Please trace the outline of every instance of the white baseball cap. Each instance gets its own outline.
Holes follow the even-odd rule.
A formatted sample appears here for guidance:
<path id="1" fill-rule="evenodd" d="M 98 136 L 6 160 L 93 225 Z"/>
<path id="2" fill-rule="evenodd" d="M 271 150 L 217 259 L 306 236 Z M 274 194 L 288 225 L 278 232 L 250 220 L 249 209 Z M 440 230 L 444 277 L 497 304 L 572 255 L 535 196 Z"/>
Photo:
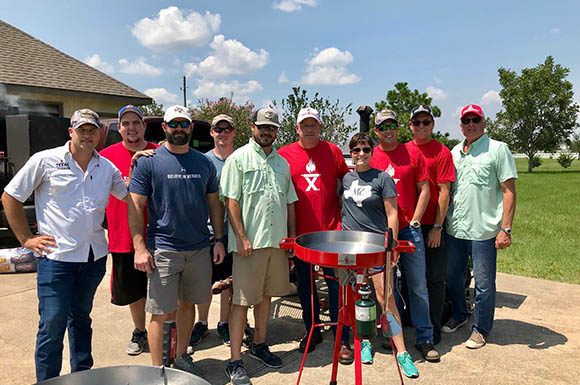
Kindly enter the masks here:
<path id="1" fill-rule="evenodd" d="M 169 122 L 174 119 L 179 118 L 184 118 L 188 120 L 189 122 L 193 122 L 191 116 L 186 108 L 182 106 L 178 105 L 174 105 L 174 106 L 169 107 L 166 111 L 164 115 L 164 120 L 165 122 Z"/>
<path id="2" fill-rule="evenodd" d="M 304 108 L 302 108 L 299 112 L 297 120 L 297 123 L 300 124 L 304 119 L 309 118 L 313 118 L 319 123 L 321 123 L 319 113 L 316 109 L 308 107 Z"/>

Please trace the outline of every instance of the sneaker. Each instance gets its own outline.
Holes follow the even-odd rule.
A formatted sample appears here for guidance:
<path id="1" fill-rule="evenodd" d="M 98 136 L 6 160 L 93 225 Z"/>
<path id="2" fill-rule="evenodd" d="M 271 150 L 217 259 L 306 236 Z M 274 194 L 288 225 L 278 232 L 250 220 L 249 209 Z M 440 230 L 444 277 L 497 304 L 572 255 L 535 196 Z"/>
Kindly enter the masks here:
<path id="1" fill-rule="evenodd" d="M 203 378 L 203 372 L 199 366 L 193 362 L 192 357 L 187 354 L 183 354 L 180 358 L 176 359 L 173 365 L 173 369 L 178 369 L 195 375 Z"/>
<path id="2" fill-rule="evenodd" d="M 230 346 L 229 323 L 218 323 L 217 328 L 218 335 L 219 335 L 222 341 L 225 345 Z"/>
<path id="3" fill-rule="evenodd" d="M 439 352 L 435 349 L 432 343 L 425 343 L 421 344 L 416 344 L 415 346 L 425 360 L 425 361 L 432 362 L 439 362 L 440 360 L 440 356 Z"/>
<path id="4" fill-rule="evenodd" d="M 208 325 L 200 322 L 197 322 L 194 326 L 190 339 L 189 344 L 190 346 L 194 346 L 200 343 L 204 337 L 208 334 Z"/>
<path id="5" fill-rule="evenodd" d="M 413 361 L 409 353 L 405 351 L 397 354 L 397 361 L 399 366 L 402 370 L 403 374 L 407 377 L 412 378 L 416 378 L 420 376 L 417 369 L 413 362 Z"/>
<path id="6" fill-rule="evenodd" d="M 370 341 L 364 340 L 363 339 L 361 346 L 361 360 L 362 364 L 371 364 L 373 363 L 372 350 L 372 346 Z"/>
<path id="7" fill-rule="evenodd" d="M 143 352 L 147 345 L 147 331 L 142 331 L 136 328 L 133 332 L 132 337 L 126 349 L 126 353 L 129 355 L 138 355 Z"/>
<path id="8" fill-rule="evenodd" d="M 314 351 L 317 345 L 323 342 L 323 338 L 321 333 L 316 331 L 314 332 L 313 332 L 312 336 L 308 350 L 308 353 Z M 308 340 L 308 334 L 306 334 L 301 340 L 298 348 L 299 352 L 304 353 L 306 349 L 306 345 Z"/>
<path id="9" fill-rule="evenodd" d="M 269 347 L 264 343 L 261 344 L 253 345 L 249 353 L 250 357 L 260 361 L 268 367 L 273 368 L 281 368 L 283 365 L 282 360 L 277 356 L 270 352 Z"/>
<path id="10" fill-rule="evenodd" d="M 441 328 L 441 332 L 448 334 L 450 334 L 456 332 L 458 328 L 459 328 L 467 324 L 467 317 L 464 321 L 459 322 L 452 318 L 450 318 L 448 322 L 443 326 Z"/>
<path id="11" fill-rule="evenodd" d="M 480 333 L 473 331 L 470 337 L 466 342 L 466 347 L 470 349 L 477 349 L 483 347 L 486 343 L 485 337 Z"/>
<path id="12" fill-rule="evenodd" d="M 242 360 L 238 360 L 236 361 L 228 363 L 225 370 L 226 374 L 230 379 L 232 385 L 253 385 L 246 371 Z"/>

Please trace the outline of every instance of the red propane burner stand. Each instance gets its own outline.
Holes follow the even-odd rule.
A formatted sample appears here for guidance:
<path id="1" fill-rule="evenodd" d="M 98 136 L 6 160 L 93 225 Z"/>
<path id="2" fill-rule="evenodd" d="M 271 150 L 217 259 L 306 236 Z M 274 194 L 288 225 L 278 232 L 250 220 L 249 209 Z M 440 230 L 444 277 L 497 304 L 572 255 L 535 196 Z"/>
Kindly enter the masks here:
<path id="1" fill-rule="evenodd" d="M 393 240 L 391 228 L 384 235 L 358 231 L 325 231 L 308 233 L 295 238 L 286 238 L 281 240 L 280 249 L 294 249 L 295 253 L 300 259 L 313 265 L 342 269 L 346 269 L 356 272 L 357 281 L 339 286 L 339 310 L 338 321 L 334 323 L 323 323 L 315 324 L 314 315 L 314 284 L 311 278 L 311 301 L 312 327 L 310 331 L 297 382 L 299 385 L 314 327 L 331 326 L 338 326 L 334 345 L 332 370 L 330 385 L 337 385 L 338 357 L 341 343 L 342 327 L 347 326 L 351 327 L 354 336 L 355 372 L 355 385 L 362 385 L 361 348 L 361 341 L 356 331 L 355 322 L 355 301 L 361 297 L 358 290 L 362 283 L 362 279 L 365 269 L 385 265 L 387 261 L 391 261 L 391 252 L 415 252 L 415 247 L 411 242 Z M 318 273 L 312 273 L 318 276 L 328 277 Z M 386 279 L 384 285 L 389 285 Z"/>

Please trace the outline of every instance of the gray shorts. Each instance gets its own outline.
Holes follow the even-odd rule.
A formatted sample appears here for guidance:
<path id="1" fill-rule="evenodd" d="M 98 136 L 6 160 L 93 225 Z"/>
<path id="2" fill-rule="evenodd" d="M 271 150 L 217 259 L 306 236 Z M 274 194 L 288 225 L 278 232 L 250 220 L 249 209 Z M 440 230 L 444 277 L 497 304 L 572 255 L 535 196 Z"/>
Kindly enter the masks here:
<path id="1" fill-rule="evenodd" d="M 212 268 L 209 247 L 200 250 L 184 251 L 173 251 L 158 249 L 152 253 L 156 267 L 148 277 L 146 307 L 146 311 L 153 314 L 170 314 L 178 308 L 178 300 L 195 304 L 208 304 L 211 299 L 211 284 Z"/>

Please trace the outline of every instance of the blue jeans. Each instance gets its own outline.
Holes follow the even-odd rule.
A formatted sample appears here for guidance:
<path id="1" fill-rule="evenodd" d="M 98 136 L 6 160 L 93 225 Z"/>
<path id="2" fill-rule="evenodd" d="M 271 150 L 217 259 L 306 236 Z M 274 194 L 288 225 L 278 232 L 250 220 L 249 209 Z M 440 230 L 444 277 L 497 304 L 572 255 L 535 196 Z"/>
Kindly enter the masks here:
<path id="1" fill-rule="evenodd" d="M 93 362 L 91 347 L 92 334 L 90 313 L 92 309 L 95 292 L 106 271 L 106 256 L 95 261 L 91 250 L 88 262 L 84 263 L 61 262 L 43 258 L 39 259 L 37 274 L 37 290 L 39 302 L 39 312 L 40 318 L 35 351 L 36 376 L 38 382 L 54 377 L 59 376 L 61 368 L 64 332 L 68 330 L 70 354 L 70 364 L 72 372 L 91 369 Z"/>
<path id="2" fill-rule="evenodd" d="M 427 289 L 426 270 L 425 247 L 421 229 L 417 229 L 407 226 L 399 231 L 398 239 L 410 241 L 414 243 L 416 250 L 414 253 L 400 253 L 400 263 L 405 276 L 408 288 L 410 311 L 411 320 L 416 329 L 416 344 L 430 343 L 434 343 L 433 328 L 430 318 L 429 298 Z M 397 291 L 394 291 L 398 301 L 400 301 L 400 297 Z M 395 285 L 397 279 L 395 274 Z"/>
<path id="3" fill-rule="evenodd" d="M 303 261 L 295 256 L 294 261 L 295 269 L 298 282 L 298 294 L 301 306 L 303 310 L 302 316 L 306 329 L 307 334 L 312 326 L 311 299 L 311 288 L 310 283 L 313 278 L 311 274 L 312 268 L 311 264 Z M 338 319 L 338 305 L 339 293 L 338 282 L 333 279 L 325 279 L 328 288 L 329 300 L 330 321 L 335 323 Z M 314 318 L 316 323 L 320 323 L 320 305 L 317 291 L 315 289 L 314 296 Z M 343 344 L 348 344 L 349 340 L 349 334 L 350 328 L 344 326 L 341 339 Z M 322 267 L 323 273 L 328 276 L 335 276 L 333 268 Z M 336 335 L 336 327 L 332 326 L 333 334 Z"/>
<path id="4" fill-rule="evenodd" d="M 457 239 L 447 234 L 447 261 L 446 282 L 447 290 L 452 302 L 452 318 L 459 322 L 466 320 L 469 314 L 467 310 L 464 283 L 464 276 L 468 261 L 470 255 L 473 263 L 473 271 L 475 282 L 475 305 L 473 330 L 486 336 L 491 332 L 494 317 L 496 290 L 496 268 L 497 250 L 495 246 L 495 238 L 483 241 Z"/>
<path id="5" fill-rule="evenodd" d="M 434 343 L 439 343 L 441 339 L 441 322 L 445 298 L 446 249 L 445 238 L 445 232 L 441 231 L 441 243 L 439 247 L 433 248 L 425 247 L 426 263 L 426 273 L 430 312 L 430 317 L 433 327 Z M 428 233 L 433 227 L 433 225 L 422 225 L 423 238 L 426 239 Z"/>

